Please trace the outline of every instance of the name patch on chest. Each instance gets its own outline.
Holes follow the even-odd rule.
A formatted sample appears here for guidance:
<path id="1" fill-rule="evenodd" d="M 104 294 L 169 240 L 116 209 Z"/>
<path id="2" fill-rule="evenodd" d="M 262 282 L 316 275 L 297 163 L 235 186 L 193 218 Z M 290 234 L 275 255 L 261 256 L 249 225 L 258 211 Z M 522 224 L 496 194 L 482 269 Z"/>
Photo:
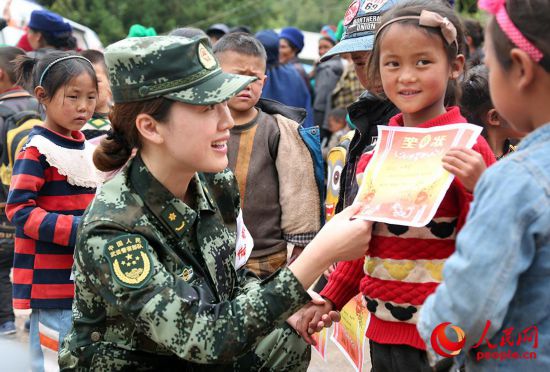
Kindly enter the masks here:
<path id="1" fill-rule="evenodd" d="M 140 288 L 146 285 L 152 277 L 151 257 L 147 249 L 148 244 L 144 237 L 134 234 L 126 234 L 118 237 L 106 243 L 104 249 L 104 253 L 109 263 L 114 279 L 122 286 L 132 288 Z"/>

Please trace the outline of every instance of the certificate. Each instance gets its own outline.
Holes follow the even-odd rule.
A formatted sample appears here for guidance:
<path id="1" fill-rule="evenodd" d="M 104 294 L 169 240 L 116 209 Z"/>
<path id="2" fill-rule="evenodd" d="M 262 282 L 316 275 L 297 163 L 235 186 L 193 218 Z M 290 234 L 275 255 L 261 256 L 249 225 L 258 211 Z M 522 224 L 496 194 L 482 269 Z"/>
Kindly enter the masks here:
<path id="1" fill-rule="evenodd" d="M 363 295 L 359 293 L 343 307 L 340 312 L 341 318 L 340 322 L 333 324 L 333 332 L 331 339 L 344 355 L 351 364 L 354 370 L 358 372 L 362 372 L 363 368 L 364 355 L 365 335 L 369 317 L 369 313 L 363 303 Z"/>
<path id="2" fill-rule="evenodd" d="M 445 170 L 442 165 L 442 158 L 451 147 L 464 147 L 471 148 L 475 143 L 482 130 L 481 127 L 471 124 L 453 124 L 430 128 L 420 128 L 389 126 L 378 126 L 378 140 L 372 157 L 363 174 L 356 200 L 366 204 L 355 217 L 368 220 L 415 227 L 425 226 L 431 221 L 455 176 Z"/>

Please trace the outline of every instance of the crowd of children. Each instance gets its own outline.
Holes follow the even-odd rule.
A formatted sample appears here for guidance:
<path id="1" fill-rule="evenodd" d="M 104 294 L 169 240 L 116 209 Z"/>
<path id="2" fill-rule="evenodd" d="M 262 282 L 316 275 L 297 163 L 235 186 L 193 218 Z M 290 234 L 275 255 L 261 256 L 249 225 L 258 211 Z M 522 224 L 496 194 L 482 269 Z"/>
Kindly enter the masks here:
<path id="1" fill-rule="evenodd" d="M 264 48 L 272 33 L 233 32 L 217 27 L 213 56 L 199 60 L 205 68 L 218 61 L 223 72 L 253 77 L 253 81 L 226 103 L 235 125 L 226 139 L 228 164 L 238 183 L 242 218 L 253 239 L 246 267 L 263 279 L 292 262 L 325 224 L 325 182 L 337 200 L 333 205 L 336 214 L 354 203 L 361 177 L 374 155 L 378 125 L 430 128 L 468 122 L 484 128 L 472 148 L 453 148 L 443 156 L 442 167 L 455 176 L 433 219 L 423 228 L 377 222 L 373 226 L 367 253 L 357 260 L 338 262 L 315 286 L 322 297 L 306 305 L 288 321 L 307 343 L 315 343 L 311 334 L 333 324 L 341 308 L 359 292 L 371 316 L 366 333 L 369 342 L 373 372 L 400 371 L 450 370 L 452 363 L 467 370 L 493 370 L 498 362 L 503 370 L 516 370 L 527 364 L 520 357 L 497 361 L 478 355 L 506 345 L 521 354 L 531 350 L 520 334 L 517 343 L 503 341 L 505 334 L 536 327 L 536 356 L 528 370 L 546 370 L 550 365 L 550 325 L 548 319 L 548 295 L 543 283 L 550 274 L 550 111 L 546 103 L 550 93 L 550 3 L 546 0 L 481 0 L 478 5 L 491 15 L 484 35 L 478 21 L 462 21 L 447 1 L 411 0 L 354 0 L 345 15 L 344 32 L 339 43 L 328 28 L 322 38 L 327 47 L 314 73 L 319 79 L 345 56 L 353 66 L 352 78 L 366 90 L 346 109 L 315 104 L 313 118 L 305 110 L 263 98 L 271 53 Z M 28 131 L 15 152 L 13 170 L 1 163 L 0 177 L 12 185 L 3 193 L 0 238 L 0 333 L 15 333 L 9 273 L 13 260 L 13 308 L 31 309 L 30 346 L 33 371 L 57 367 L 57 352 L 71 326 L 74 285 L 71 272 L 79 219 L 107 177 L 92 163 L 94 149 L 102 138 L 115 139 L 109 119 L 113 104 L 106 62 L 100 51 L 49 51 L 38 59 L 25 56 L 18 48 L 4 47 L 0 49 L 0 110 L 0 139 L 1 159 L 12 150 L 5 140 L 7 118 L 15 112 L 31 110 L 41 116 L 42 123 Z M 433 350 L 432 331 L 445 321 L 459 326 L 467 336 L 462 352 L 456 358 L 444 358 Z M 285 28 L 280 37 L 281 58 L 294 70 L 304 40 L 297 28 Z M 335 145 L 343 148 L 346 160 L 337 167 L 331 155 Z M 292 75 L 302 83 L 305 71 L 295 70 Z M 135 152 L 129 149 L 120 166 Z M 326 101 L 332 98 L 331 91 L 323 93 Z M 315 127 L 305 123 L 316 117 Z M 322 81 L 312 92 L 323 88 Z M 178 29 L 185 33 L 195 29 Z"/>

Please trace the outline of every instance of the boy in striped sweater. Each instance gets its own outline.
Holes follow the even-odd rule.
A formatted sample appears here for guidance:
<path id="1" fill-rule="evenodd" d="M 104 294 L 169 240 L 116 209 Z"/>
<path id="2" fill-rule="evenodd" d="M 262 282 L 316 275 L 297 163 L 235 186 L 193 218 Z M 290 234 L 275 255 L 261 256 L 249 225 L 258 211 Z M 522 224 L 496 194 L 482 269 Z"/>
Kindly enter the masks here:
<path id="1" fill-rule="evenodd" d="M 97 93 L 97 80 L 91 63 L 83 57 L 63 52 L 49 54 L 38 61 L 24 56 L 18 58 L 17 69 L 20 80 L 31 81 L 35 88 L 34 93 L 45 109 L 46 117 L 43 126 L 34 126 L 14 165 L 10 190 L 5 213 L 16 228 L 13 285 L 13 304 L 16 309 L 32 309 L 30 332 L 31 363 L 33 371 L 57 369 L 57 355 L 58 347 L 71 324 L 71 310 L 74 288 L 71 273 L 76 232 L 80 217 L 95 195 L 95 189 L 101 182 L 101 175 L 95 168 L 92 161 L 93 149 L 85 140 L 79 129 L 88 121 L 94 111 Z"/>

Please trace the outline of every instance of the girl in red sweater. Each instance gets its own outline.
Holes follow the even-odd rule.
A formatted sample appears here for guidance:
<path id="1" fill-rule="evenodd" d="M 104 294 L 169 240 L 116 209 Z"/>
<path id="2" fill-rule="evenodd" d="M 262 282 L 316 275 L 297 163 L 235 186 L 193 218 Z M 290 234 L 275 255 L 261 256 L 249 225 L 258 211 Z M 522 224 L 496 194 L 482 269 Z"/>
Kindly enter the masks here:
<path id="1" fill-rule="evenodd" d="M 443 167 L 456 176 L 432 221 L 426 226 L 419 228 L 378 223 L 373 226 L 372 237 L 367 255 L 361 259 L 339 263 L 321 294 L 328 300 L 324 305 L 309 305 L 303 309 L 297 328 L 306 340 L 311 340 L 308 334 L 329 322 L 327 315 L 332 310 L 340 310 L 359 290 L 363 294 L 366 307 L 372 313 L 366 335 L 370 341 L 373 371 L 420 371 L 428 368 L 425 346 L 416 329 L 416 324 L 421 307 L 428 295 L 434 292 L 440 281 L 443 265 L 455 248 L 455 237 L 465 221 L 475 183 L 484 169 L 496 160 L 484 138 L 480 137 L 472 149 L 453 149 L 443 159 Z M 460 22 L 452 10 L 441 2 L 415 0 L 404 2 L 386 13 L 378 30 L 372 55 L 368 68 L 371 83 L 381 82 L 385 94 L 402 112 L 390 120 L 389 125 L 426 128 L 467 122 L 454 105 L 456 80 L 463 73 L 464 57 L 461 53 L 464 37 Z M 372 152 L 363 155 L 358 165 L 357 174 L 361 174 L 372 157 Z"/>

